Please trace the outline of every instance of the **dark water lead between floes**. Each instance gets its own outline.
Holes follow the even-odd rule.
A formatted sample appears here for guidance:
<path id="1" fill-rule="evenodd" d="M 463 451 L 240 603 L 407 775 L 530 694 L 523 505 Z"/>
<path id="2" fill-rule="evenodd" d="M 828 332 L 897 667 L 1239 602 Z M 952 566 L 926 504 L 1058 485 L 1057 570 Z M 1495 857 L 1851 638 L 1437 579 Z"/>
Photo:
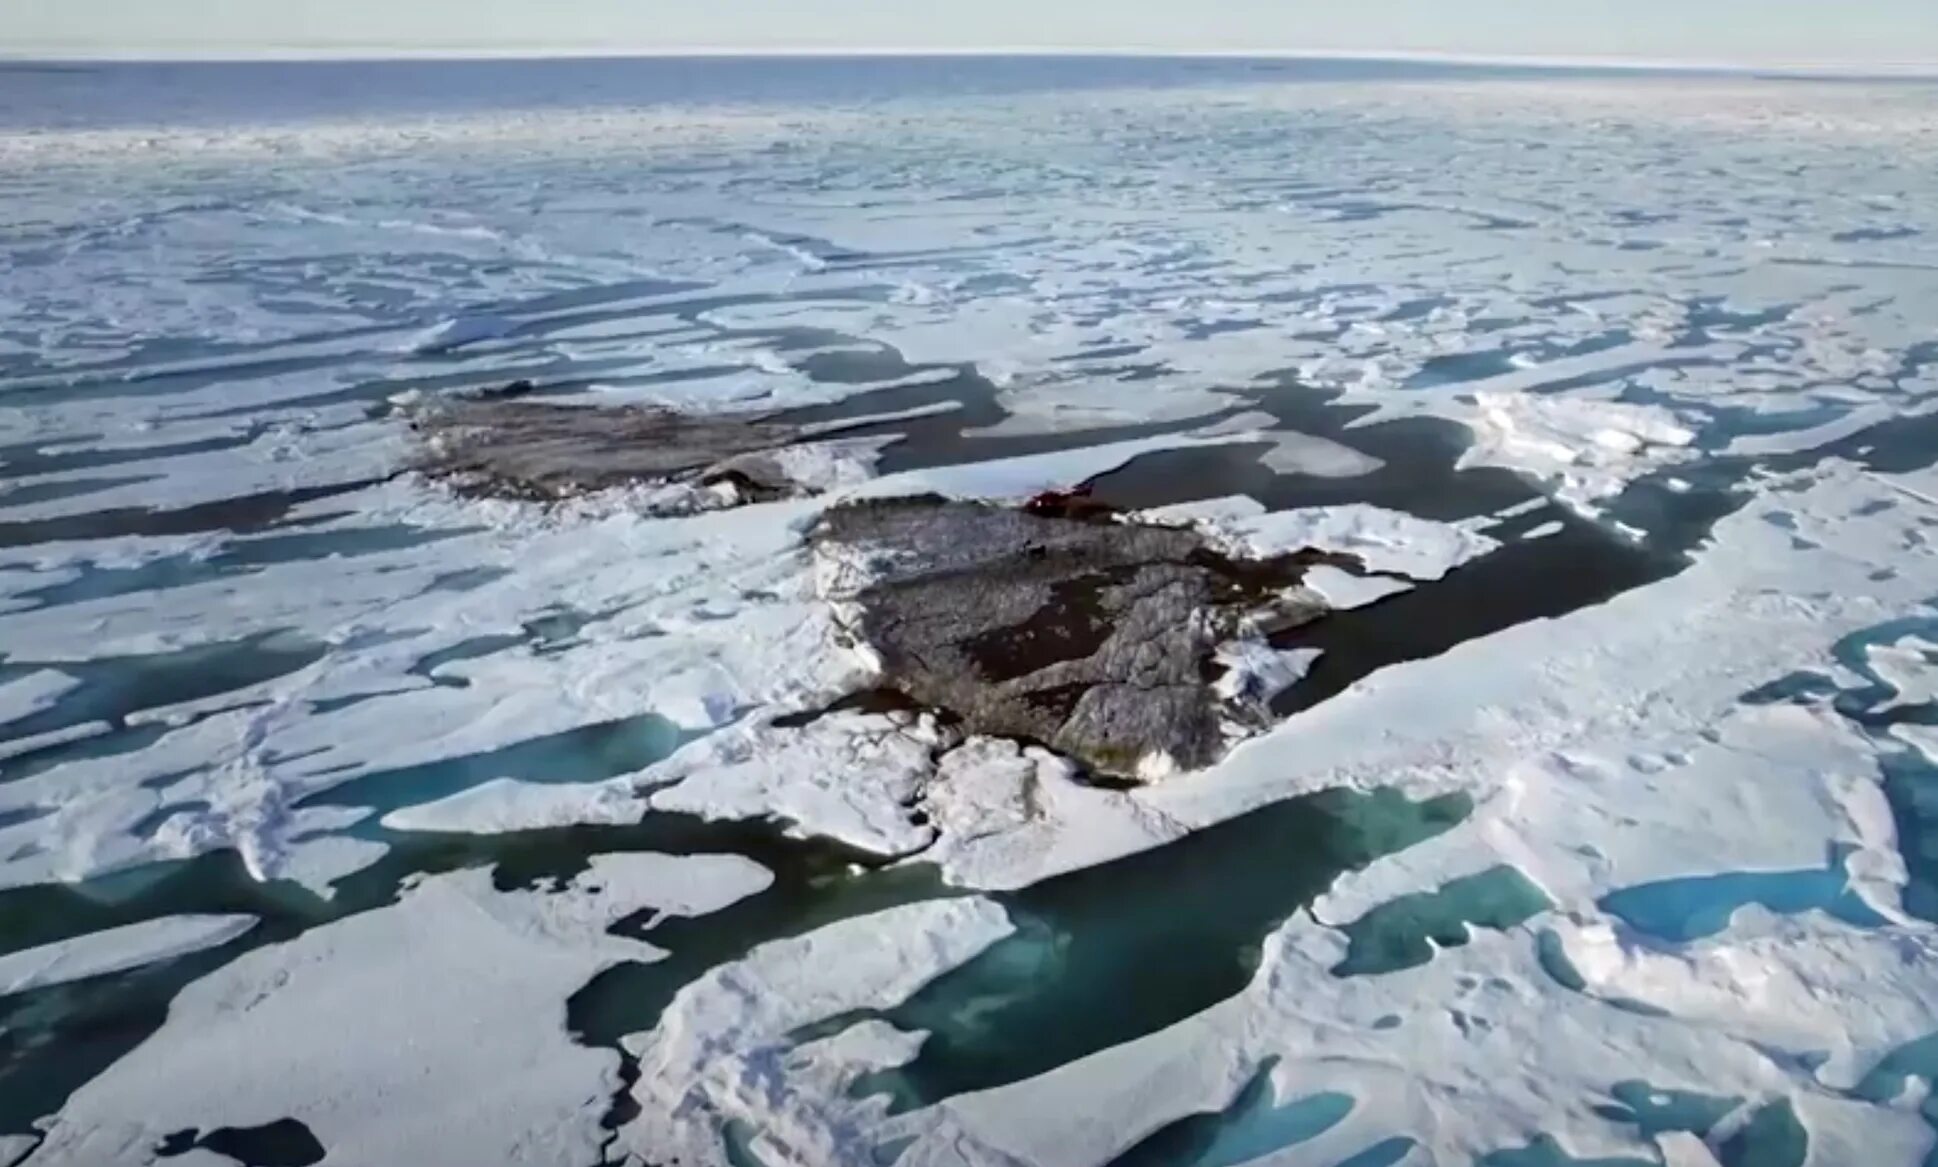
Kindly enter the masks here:
<path id="1" fill-rule="evenodd" d="M 1024 890 L 993 895 L 1018 930 L 973 960 L 939 978 L 893 1009 L 827 1019 L 794 1036 L 799 1040 L 824 1035 L 877 1015 L 903 1030 L 925 1030 L 931 1034 L 913 1063 L 863 1080 L 857 1093 L 887 1092 L 900 1110 L 1020 1080 L 1178 1022 L 1238 993 L 1253 976 L 1268 933 L 1348 871 L 1441 833 L 1464 819 L 1472 804 L 1461 795 L 1415 803 L 1390 790 L 1364 794 L 1339 790 L 1279 802 L 1198 831 L 1158 848 L 1052 878 Z M 704 930 L 698 919 L 679 922 L 674 936 L 654 938 L 677 946 L 678 933 Z"/>

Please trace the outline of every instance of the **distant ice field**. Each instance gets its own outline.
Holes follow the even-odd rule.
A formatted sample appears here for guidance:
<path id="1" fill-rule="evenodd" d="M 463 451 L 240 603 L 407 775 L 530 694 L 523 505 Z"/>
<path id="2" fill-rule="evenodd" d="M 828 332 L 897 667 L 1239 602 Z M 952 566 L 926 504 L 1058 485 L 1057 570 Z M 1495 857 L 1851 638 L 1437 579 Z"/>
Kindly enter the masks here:
<path id="1" fill-rule="evenodd" d="M 1798 1167 L 1927 1163 L 1938 1133 L 1938 345 L 1938 85 L 1364 62 L 1023 58 L 0 66 L 0 1164 L 824 1164 Z M 1037 743 L 953 734 L 933 716 L 860 704 L 880 665 L 850 634 L 846 564 L 809 547 L 820 511 L 839 500 L 924 494 L 1008 504 L 1077 484 L 1142 520 L 1189 526 L 1235 556 L 1315 549 L 1364 566 L 1314 568 L 1304 585 L 1333 610 L 1296 632 L 1221 649 L 1232 683 L 1264 686 L 1276 721 L 1205 769 L 1104 784 Z M 552 505 L 465 497 L 414 473 L 413 408 L 523 379 L 546 401 L 770 415 L 826 435 L 792 464 L 820 493 L 692 514 L 623 488 Z"/>

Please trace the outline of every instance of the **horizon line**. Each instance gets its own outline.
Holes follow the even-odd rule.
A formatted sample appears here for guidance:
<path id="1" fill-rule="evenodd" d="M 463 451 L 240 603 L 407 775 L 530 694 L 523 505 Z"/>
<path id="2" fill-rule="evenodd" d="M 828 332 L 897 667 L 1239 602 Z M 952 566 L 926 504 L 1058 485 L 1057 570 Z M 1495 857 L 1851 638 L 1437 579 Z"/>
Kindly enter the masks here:
<path id="1" fill-rule="evenodd" d="M 218 51 L 158 47 L 112 49 L 0 48 L 0 63 L 62 65 L 117 64 L 370 63 L 588 60 L 926 58 L 1103 58 L 1164 60 L 1355 61 L 1562 70 L 1699 73 L 1938 80 L 1938 61 L 1766 60 L 1638 57 L 1586 54 L 1502 54 L 1428 50 L 1287 49 L 1278 50 L 1075 46 L 937 47 L 786 47 L 680 46 L 628 48 L 602 45 L 394 47 L 347 43 L 321 46 L 276 46 Z"/>

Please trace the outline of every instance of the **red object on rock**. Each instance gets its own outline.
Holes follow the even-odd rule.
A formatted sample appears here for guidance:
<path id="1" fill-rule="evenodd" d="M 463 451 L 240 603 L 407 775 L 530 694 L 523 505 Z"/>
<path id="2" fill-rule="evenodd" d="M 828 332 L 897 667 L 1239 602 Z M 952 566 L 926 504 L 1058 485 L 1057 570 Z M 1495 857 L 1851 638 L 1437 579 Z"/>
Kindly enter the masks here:
<path id="1" fill-rule="evenodd" d="M 1022 506 L 1025 512 L 1036 516 L 1075 519 L 1088 519 L 1114 513 L 1114 507 L 1091 500 L 1092 488 L 1090 484 L 1082 484 L 1066 490 L 1048 490 L 1033 496 Z"/>
<path id="2" fill-rule="evenodd" d="M 1067 490 L 1047 490 L 1032 497 L 1025 504 L 1024 509 L 1031 513 L 1061 513 L 1074 501 L 1088 498 L 1093 490 L 1089 484 L 1082 484 Z"/>

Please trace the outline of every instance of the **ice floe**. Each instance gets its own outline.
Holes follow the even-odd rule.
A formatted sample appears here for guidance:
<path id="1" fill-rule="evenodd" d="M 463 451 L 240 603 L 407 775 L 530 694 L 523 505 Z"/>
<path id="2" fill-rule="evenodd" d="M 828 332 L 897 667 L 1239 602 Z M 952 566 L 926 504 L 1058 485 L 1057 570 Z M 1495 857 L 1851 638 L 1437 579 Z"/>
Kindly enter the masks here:
<path id="1" fill-rule="evenodd" d="M 1568 397 L 1544 397 L 1496 392 L 1476 394 L 1479 411 L 1475 444 L 1462 461 L 1472 465 L 1502 465 L 1525 470 L 1553 481 L 1556 497 L 1593 514 L 1596 502 L 1618 492 L 1634 478 L 1688 461 L 1696 434 L 1665 408 Z"/>
<path id="2" fill-rule="evenodd" d="M 843 1013 L 892 1005 L 1007 935 L 1012 928 L 1000 908 L 988 900 L 971 898 L 919 904 L 849 921 L 759 948 L 740 961 L 718 967 L 681 991 L 656 1029 L 628 1042 L 641 1066 L 635 1095 L 642 1112 L 619 1136 L 639 1154 L 711 1160 L 732 1123 L 762 1161 L 833 1163 L 863 1159 L 874 1138 L 858 1120 L 880 1104 L 851 1103 L 852 1114 L 829 1113 L 828 1103 L 862 1072 L 912 1055 L 912 1043 L 891 1031 L 830 1044 L 822 1051 L 793 1048 L 792 1031 Z"/>
<path id="3" fill-rule="evenodd" d="M 656 959 L 649 944 L 606 934 L 609 924 L 646 909 L 681 915 L 709 912 L 764 887 L 767 873 L 738 856 L 678 857 L 639 854 L 593 857 L 582 874 L 555 889 L 494 890 L 488 869 L 424 878 L 396 903 L 248 953 L 181 993 L 158 1033 L 73 1098 L 29 1163 L 150 1163 L 163 1137 L 185 1128 L 254 1127 L 285 1118 L 298 1118 L 326 1149 L 329 1162 L 469 1161 L 542 1164 L 597 1160 L 606 1135 L 599 1125 L 619 1084 L 617 1054 L 575 1044 L 565 1029 L 564 999 L 599 970 L 619 961 Z"/>
<path id="4" fill-rule="evenodd" d="M 1388 576 L 1367 576 L 1355 575 L 1330 565 L 1320 564 L 1308 569 L 1303 585 L 1319 593 L 1333 610 L 1348 610 L 1369 605 L 1389 596 L 1409 590 L 1408 583 Z"/>
<path id="5" fill-rule="evenodd" d="M 173 917 L 144 921 L 0 956 L 0 997 L 49 986 L 119 972 L 221 945 L 247 932 L 258 923 L 251 915 Z"/>
<path id="6" fill-rule="evenodd" d="M 1367 572 L 1429 582 L 1499 546 L 1497 541 L 1472 527 L 1437 522 L 1366 504 L 1270 512 L 1250 499 L 1234 499 L 1145 512 L 1139 517 L 1158 522 L 1184 522 L 1195 526 L 1235 554 L 1262 558 L 1309 548 L 1336 552 L 1356 558 Z M 1342 606 L 1353 607 L 1369 602 L 1380 584 L 1362 579 L 1354 586 L 1342 586 L 1336 574 L 1323 576 L 1319 588 L 1323 593 L 1325 580 L 1352 602 Z"/>

